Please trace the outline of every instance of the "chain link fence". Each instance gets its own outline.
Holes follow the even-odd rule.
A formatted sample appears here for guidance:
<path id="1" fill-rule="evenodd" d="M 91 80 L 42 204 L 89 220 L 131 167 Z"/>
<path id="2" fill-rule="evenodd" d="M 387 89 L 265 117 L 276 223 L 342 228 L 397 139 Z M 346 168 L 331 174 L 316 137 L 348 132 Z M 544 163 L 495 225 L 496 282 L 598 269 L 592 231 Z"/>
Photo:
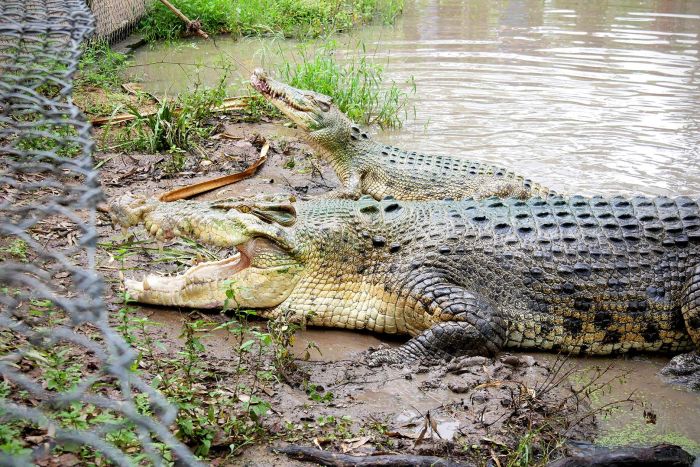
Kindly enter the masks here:
<path id="1" fill-rule="evenodd" d="M 96 21 L 95 30 L 96 36 L 102 39 L 107 39 L 110 43 L 124 39 L 132 33 L 141 17 L 144 16 L 151 1 L 149 0 L 88 0 L 88 5 L 94 16 Z"/>
<path id="2" fill-rule="evenodd" d="M 95 273 L 96 205 L 103 197 L 91 156 L 94 147 L 90 126 L 72 102 L 71 90 L 83 42 L 95 31 L 94 17 L 83 0 L 3 0 L 0 4 L 0 371 L 0 425 L 6 432 L 16 429 L 32 435 L 32 445 L 0 450 L 0 465 L 21 465 L 42 461 L 59 447 L 75 452 L 76 447 L 90 450 L 117 465 L 175 462 L 179 465 L 197 465 L 197 459 L 169 432 L 177 411 L 132 369 L 136 353 L 108 322 L 103 279 Z M 138 443 L 127 448 L 113 435 L 121 430 L 136 431 Z M 75 409 L 91 414 L 89 419 L 72 420 L 68 415 Z"/>

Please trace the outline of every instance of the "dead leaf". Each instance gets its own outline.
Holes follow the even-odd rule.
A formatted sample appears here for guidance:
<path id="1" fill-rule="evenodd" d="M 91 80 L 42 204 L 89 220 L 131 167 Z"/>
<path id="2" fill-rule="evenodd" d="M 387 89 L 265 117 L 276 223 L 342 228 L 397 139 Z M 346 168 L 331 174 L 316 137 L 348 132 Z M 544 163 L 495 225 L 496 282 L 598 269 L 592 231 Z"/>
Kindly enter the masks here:
<path id="1" fill-rule="evenodd" d="M 422 442 L 425 437 L 425 436 L 430 425 L 429 424 L 427 417 L 426 417 L 424 421 L 424 424 L 422 429 L 420 433 L 416 439 L 413 446 L 415 447 L 420 443 Z"/>
<path id="2" fill-rule="evenodd" d="M 499 459 L 493 450 L 494 449 L 490 449 L 490 452 L 492 460 L 494 461 L 497 467 L 501 467 L 501 464 Z"/>
<path id="3" fill-rule="evenodd" d="M 354 438 L 346 440 L 342 443 L 341 448 L 342 452 L 345 453 L 352 451 L 362 446 L 371 440 L 371 436 L 365 436 L 363 437 Z"/>
<path id="4" fill-rule="evenodd" d="M 270 145 L 266 142 L 260 153 L 259 159 L 246 169 L 241 172 L 225 176 L 210 179 L 203 182 L 193 184 L 178 188 L 162 194 L 157 198 L 161 201 L 168 202 L 184 199 L 222 187 L 242 180 L 254 174 L 257 170 L 267 159 L 266 155 Z"/>
<path id="5" fill-rule="evenodd" d="M 438 430 L 436 421 L 431 417 L 429 412 L 428 411 L 427 418 L 430 422 L 431 430 L 431 436 L 433 432 L 434 433 L 437 434 L 438 438 L 442 440 L 442 437 L 439 432 Z"/>
<path id="6" fill-rule="evenodd" d="M 58 457 L 57 461 L 58 465 L 66 467 L 70 467 L 78 465 L 81 463 L 80 459 L 74 454 L 70 453 L 66 453 Z"/>

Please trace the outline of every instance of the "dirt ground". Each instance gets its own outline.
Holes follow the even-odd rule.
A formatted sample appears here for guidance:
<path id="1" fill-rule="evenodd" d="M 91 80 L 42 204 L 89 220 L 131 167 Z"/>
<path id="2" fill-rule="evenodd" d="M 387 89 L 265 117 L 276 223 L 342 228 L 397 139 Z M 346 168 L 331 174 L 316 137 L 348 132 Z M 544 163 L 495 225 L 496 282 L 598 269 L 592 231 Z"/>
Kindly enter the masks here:
<path id="1" fill-rule="evenodd" d="M 543 456 L 565 438 L 591 439 L 596 424 L 584 391 L 575 391 L 567 381 L 565 364 L 546 364 L 526 355 L 501 355 L 494 360 L 476 356 L 447 364 L 421 366 L 370 368 L 363 363 L 363 352 L 339 349 L 326 353 L 334 338 L 317 340 L 318 351 L 308 346 L 309 336 L 338 331 L 299 331 L 292 351 L 298 358 L 308 354 L 311 360 L 296 358 L 292 377 L 252 383 L 256 395 L 270 402 L 271 409 L 262 421 L 265 435 L 230 455 L 230 435 L 222 431 L 221 439 L 214 439 L 208 457 L 212 465 L 303 465 L 269 449 L 292 442 L 348 454 L 406 454 L 435 455 L 479 464 L 516 459 L 525 443 L 533 454 Z M 209 138 L 195 155 L 189 157 L 182 172 L 168 172 L 168 155 L 97 153 L 106 198 L 128 193 L 154 195 L 181 186 L 242 170 L 257 160 L 264 141 L 271 143 L 267 161 L 254 177 L 199 197 L 204 200 L 265 193 L 292 193 L 301 197 L 317 195 L 338 187 L 337 179 L 328 166 L 313 157 L 297 130 L 285 127 L 283 122 L 237 123 L 227 117 L 219 117 L 219 130 L 227 132 L 229 138 Z M 156 270 L 164 273 L 178 271 L 201 259 L 201 252 L 175 261 L 158 262 L 159 250 L 138 227 L 125 236 L 112 228 L 107 215 L 103 215 L 99 223 L 102 246 L 98 267 L 112 286 L 113 317 L 123 305 L 117 298 L 122 276 L 137 276 Z M 203 395 L 241 384 L 240 362 L 235 352 L 236 336 L 221 330 L 202 334 L 201 370 L 206 374 L 199 388 Z M 208 322 L 226 322 L 227 316 L 136 305 L 134 313 L 156 323 L 146 332 L 161 344 L 154 358 L 165 358 L 183 349 L 182 323 L 200 318 Z M 396 340 L 383 343 L 383 336 L 356 333 L 360 348 L 400 344 Z M 142 244 L 120 258 L 115 252 L 126 242 Z M 259 368 L 270 370 L 273 364 L 263 356 Z M 145 358 L 142 367 L 155 372 L 155 366 Z M 208 250 L 207 255 L 220 256 L 227 252 Z M 253 324 L 264 329 L 264 322 Z"/>

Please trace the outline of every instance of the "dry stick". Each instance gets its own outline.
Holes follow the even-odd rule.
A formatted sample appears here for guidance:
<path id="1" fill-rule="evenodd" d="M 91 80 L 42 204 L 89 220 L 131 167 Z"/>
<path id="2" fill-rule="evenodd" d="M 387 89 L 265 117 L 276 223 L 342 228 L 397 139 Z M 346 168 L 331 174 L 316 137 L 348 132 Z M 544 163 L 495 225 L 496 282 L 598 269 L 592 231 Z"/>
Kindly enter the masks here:
<path id="1" fill-rule="evenodd" d="M 167 0 L 159 0 L 169 9 L 184 22 L 187 24 L 187 30 L 194 30 L 197 34 L 201 36 L 205 39 L 209 39 L 208 34 L 202 30 L 199 21 L 192 21 L 188 18 L 178 9 Z"/>
<path id="2" fill-rule="evenodd" d="M 601 467 L 615 465 L 619 466 L 636 467 L 660 465 L 679 467 L 691 467 L 694 457 L 677 445 L 662 444 L 651 447 L 631 447 L 607 448 L 592 446 L 580 455 L 563 458 L 548 464 L 548 467 Z"/>
<path id="3" fill-rule="evenodd" d="M 462 463 L 455 462 L 448 459 L 432 456 L 410 455 L 388 455 L 366 456 L 355 456 L 325 451 L 319 449 L 290 444 L 289 446 L 273 448 L 273 450 L 299 460 L 316 463 L 321 465 L 338 467 L 355 466 L 365 466 L 412 467 L 416 466 L 421 467 L 465 467 L 471 465 Z"/>
<path id="4" fill-rule="evenodd" d="M 235 174 L 219 177 L 172 190 L 159 196 L 159 201 L 168 202 L 189 198 L 242 180 L 254 174 L 257 169 L 266 161 L 270 143 L 266 142 L 260 152 L 260 156 L 256 162 L 243 171 Z"/>

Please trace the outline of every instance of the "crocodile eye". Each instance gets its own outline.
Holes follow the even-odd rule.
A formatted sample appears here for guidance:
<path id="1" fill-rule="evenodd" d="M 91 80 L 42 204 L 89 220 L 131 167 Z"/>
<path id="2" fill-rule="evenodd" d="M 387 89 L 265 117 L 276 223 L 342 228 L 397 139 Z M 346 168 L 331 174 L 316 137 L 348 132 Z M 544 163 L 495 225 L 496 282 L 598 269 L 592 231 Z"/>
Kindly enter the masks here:
<path id="1" fill-rule="evenodd" d="M 312 99 L 324 113 L 330 110 L 330 103 L 312 97 Z"/>
<path id="2" fill-rule="evenodd" d="M 239 211 L 243 213 L 249 213 L 251 212 L 251 208 L 249 206 L 245 205 L 238 207 L 238 209 Z"/>

